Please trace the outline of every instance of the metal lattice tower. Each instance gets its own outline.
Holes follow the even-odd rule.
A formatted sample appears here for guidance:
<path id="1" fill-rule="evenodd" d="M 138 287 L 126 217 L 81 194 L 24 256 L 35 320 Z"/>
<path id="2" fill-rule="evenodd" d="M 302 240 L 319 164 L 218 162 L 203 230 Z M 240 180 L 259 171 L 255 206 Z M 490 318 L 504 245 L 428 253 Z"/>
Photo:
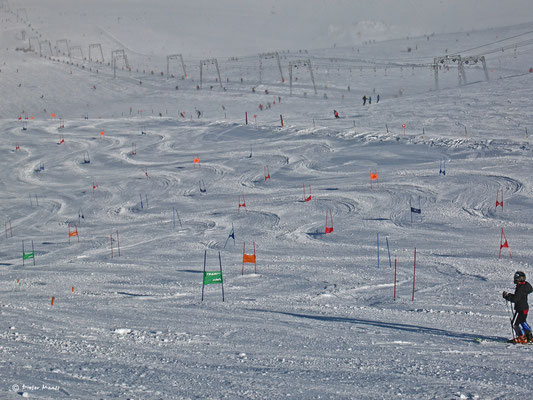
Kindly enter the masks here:
<path id="1" fill-rule="evenodd" d="M 479 62 L 482 63 L 485 75 L 486 80 L 489 81 L 489 76 L 485 58 L 484 56 L 474 56 L 462 57 L 459 55 L 448 55 L 450 56 L 439 57 L 435 57 L 433 67 L 434 71 L 435 83 L 435 90 L 439 90 L 438 71 L 442 66 L 447 67 L 451 64 L 457 64 L 458 70 L 458 77 L 459 85 L 463 85 L 467 83 L 466 75 L 464 65 L 475 64 Z"/>
<path id="2" fill-rule="evenodd" d="M 72 61 L 72 57 L 74 53 L 74 49 L 75 50 L 79 51 L 80 57 L 83 61 L 84 58 L 82 48 L 80 45 L 76 45 L 74 46 L 70 46 L 69 49 L 69 55 L 71 63 Z"/>
<path id="3" fill-rule="evenodd" d="M 36 51 L 36 46 L 37 45 L 39 44 L 39 38 L 37 36 L 33 36 L 28 38 L 29 48 L 31 50 Z M 35 45 L 32 46 L 32 41 L 36 43 L 37 44 Z"/>
<path id="4" fill-rule="evenodd" d="M 263 73 L 263 60 L 265 59 L 269 59 L 276 58 L 280 73 L 281 81 L 283 84 L 285 81 L 283 74 L 280 60 L 279 53 L 277 52 L 272 52 L 270 53 L 263 53 L 259 54 L 259 83 L 262 83 Z"/>
<path id="5" fill-rule="evenodd" d="M 289 63 L 289 67 L 290 89 L 290 95 L 292 95 L 292 84 L 293 80 L 292 75 L 293 77 L 293 68 L 298 68 L 301 66 L 305 67 L 307 66 L 309 70 L 310 75 L 313 85 L 315 95 L 317 92 L 314 76 L 310 59 L 303 59 L 305 60 L 300 60 L 290 61 Z"/>
<path id="6" fill-rule="evenodd" d="M 92 61 L 92 49 L 99 50 L 101 58 L 101 62 L 104 63 L 104 58 L 101 44 L 99 43 L 95 44 L 89 44 L 89 61 Z M 98 61 L 97 59 L 96 61 Z"/>
<path id="7" fill-rule="evenodd" d="M 170 76 L 170 60 L 175 60 L 180 59 L 183 71 L 183 75 L 184 79 L 187 75 L 186 72 L 185 64 L 183 59 L 182 54 L 176 54 L 172 55 L 168 55 L 167 58 L 167 76 Z"/>
<path id="8" fill-rule="evenodd" d="M 201 60 L 200 63 L 200 87 L 202 87 L 203 77 L 203 68 L 204 64 L 207 67 L 214 64 L 216 68 L 219 83 L 221 88 L 223 87 L 222 84 L 218 62 L 216 58 L 212 58 L 212 59 Z"/>
<path id="9" fill-rule="evenodd" d="M 47 44 L 50 52 L 50 56 L 54 56 L 53 55 L 51 44 L 49 40 L 45 40 L 43 41 L 39 41 L 39 53 L 41 57 L 42 55 L 43 45 L 45 45 Z"/>
<path id="10" fill-rule="evenodd" d="M 463 64 L 464 83 L 466 84 L 466 75 L 464 72 L 464 65 L 471 65 L 476 64 L 481 61 L 483 68 L 484 72 L 486 81 L 489 81 L 489 76 L 485 58 L 484 56 L 470 56 L 468 57 L 463 57 L 461 60 L 461 64 Z"/>
<path id="11" fill-rule="evenodd" d="M 18 8 L 16 11 L 16 15 L 17 19 L 22 19 L 22 15 L 24 15 L 24 18 L 27 23 L 28 20 L 28 16 L 26 8 Z"/>
<path id="12" fill-rule="evenodd" d="M 60 51 L 59 45 L 63 43 L 65 46 L 67 55 L 70 57 L 70 51 L 68 43 L 68 39 L 58 39 L 60 40 L 56 40 L 56 43 L 57 55 L 59 55 Z"/>
<path id="13" fill-rule="evenodd" d="M 114 76 L 112 77 L 116 78 L 116 67 L 117 61 L 122 59 L 124 62 L 125 67 L 128 69 L 130 68 L 129 65 L 127 57 L 124 49 L 119 49 L 121 50 L 113 50 L 111 53 L 112 64 Z"/>
<path id="14" fill-rule="evenodd" d="M 435 79 L 435 90 L 439 90 L 438 74 L 439 68 L 443 67 L 449 67 L 450 64 L 457 64 L 458 68 L 458 77 L 459 85 L 463 84 L 463 81 L 466 82 L 466 79 L 463 66 L 461 60 L 461 55 L 448 55 L 441 57 L 435 57 L 433 66 Z"/>
<path id="15" fill-rule="evenodd" d="M 9 3 L 7 0 L 0 0 L 0 9 L 4 9 L 2 10 L 8 11 L 10 10 Z"/>

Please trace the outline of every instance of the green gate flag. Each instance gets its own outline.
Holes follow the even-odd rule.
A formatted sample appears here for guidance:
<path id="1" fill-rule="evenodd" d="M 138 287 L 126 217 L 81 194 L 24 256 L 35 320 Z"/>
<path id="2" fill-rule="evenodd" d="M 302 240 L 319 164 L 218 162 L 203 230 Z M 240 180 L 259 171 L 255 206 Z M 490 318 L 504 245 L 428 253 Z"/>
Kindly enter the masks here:
<path id="1" fill-rule="evenodd" d="M 213 284 L 219 284 L 223 283 L 222 271 L 204 271 L 203 283 L 204 285 Z"/>
<path id="2" fill-rule="evenodd" d="M 26 253 L 23 253 L 23 260 L 32 259 L 34 258 L 34 251 Z"/>

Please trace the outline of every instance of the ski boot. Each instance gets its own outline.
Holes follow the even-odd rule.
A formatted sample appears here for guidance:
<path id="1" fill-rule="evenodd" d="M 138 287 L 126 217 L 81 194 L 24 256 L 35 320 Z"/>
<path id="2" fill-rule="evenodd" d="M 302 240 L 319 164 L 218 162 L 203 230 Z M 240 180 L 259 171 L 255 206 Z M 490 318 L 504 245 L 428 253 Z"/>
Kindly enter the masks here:
<path id="1" fill-rule="evenodd" d="M 508 343 L 520 344 L 524 344 L 528 343 L 528 339 L 527 339 L 526 335 L 520 335 L 522 336 L 517 336 L 517 337 L 513 339 L 509 339 Z"/>
<path id="2" fill-rule="evenodd" d="M 533 343 L 533 335 L 531 331 L 527 331 L 525 335 L 528 343 Z"/>

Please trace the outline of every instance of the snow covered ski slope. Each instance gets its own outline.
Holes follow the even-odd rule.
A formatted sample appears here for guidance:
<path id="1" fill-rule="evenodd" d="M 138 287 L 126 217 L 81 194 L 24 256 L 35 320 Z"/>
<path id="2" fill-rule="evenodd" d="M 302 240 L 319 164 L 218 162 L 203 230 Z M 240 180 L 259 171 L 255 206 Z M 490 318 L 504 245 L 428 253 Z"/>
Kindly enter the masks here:
<path id="1" fill-rule="evenodd" d="M 487 82 L 480 66 L 466 69 L 468 83 L 458 86 L 457 67 L 441 70 L 439 91 L 434 89 L 433 57 L 523 34 L 503 45 L 533 38 L 524 25 L 473 32 L 431 36 L 282 54 L 283 84 L 276 62 L 267 59 L 261 84 L 257 55 L 219 59 L 222 82 L 217 81 L 211 63 L 199 90 L 199 59 L 187 60 L 188 78 L 166 76 L 164 58 L 143 56 L 142 51 L 127 53 L 133 71 L 120 68 L 114 80 L 111 66 L 55 54 L 49 58 L 14 49 L 27 47 L 20 30 L 45 32 L 52 44 L 66 35 L 62 27 L 47 22 L 46 15 L 21 17 L 1 8 L 0 57 L 6 62 L 0 69 L 1 238 L 0 243 L 0 398 L 75 399 L 283 399 L 498 399 L 531 397 L 532 347 L 503 343 L 511 334 L 510 313 L 500 292 L 512 290 L 513 271 L 521 269 L 531 278 L 533 211 L 532 149 L 526 130 L 533 131 L 532 53 L 529 47 L 490 54 L 499 44 L 479 49 L 486 54 L 491 79 Z M 289 96 L 288 61 L 311 59 L 317 88 L 316 96 L 305 65 L 293 73 L 293 96 Z M 207 271 L 217 271 L 222 262 L 224 301 L 220 284 L 206 284 L 201 302 L 205 251 Z M 83 48 L 101 39 L 88 33 L 78 38 Z M 256 264 L 243 262 L 243 245 L 251 255 L 255 246 Z M 110 29 L 105 37 L 121 41 L 121 32 Z M 362 107 L 362 95 L 372 96 L 372 104 Z M 112 47 L 103 41 L 106 59 Z M 502 247 L 502 228 L 509 247 Z M 34 258 L 22 256 L 30 252 L 33 240 Z"/>

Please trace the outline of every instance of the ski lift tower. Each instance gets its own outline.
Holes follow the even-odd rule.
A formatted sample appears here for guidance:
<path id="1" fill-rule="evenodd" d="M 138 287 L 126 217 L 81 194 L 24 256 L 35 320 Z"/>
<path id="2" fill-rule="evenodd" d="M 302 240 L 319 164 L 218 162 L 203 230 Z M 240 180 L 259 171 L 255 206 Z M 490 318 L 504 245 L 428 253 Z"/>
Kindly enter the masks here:
<path id="1" fill-rule="evenodd" d="M 200 88 L 202 87 L 203 77 L 203 66 L 215 65 L 217 71 L 218 79 L 221 88 L 223 87 L 222 84 L 218 62 L 216 58 L 212 58 L 212 59 L 201 60 L 200 63 Z"/>
<path id="2" fill-rule="evenodd" d="M 489 81 L 489 76 L 485 58 L 484 56 L 470 56 L 468 57 L 464 57 L 460 60 L 461 64 L 463 64 L 462 68 L 463 70 L 463 75 L 464 73 L 464 64 L 469 65 L 474 65 L 481 61 L 482 64 L 486 81 Z M 466 75 L 464 75 L 464 82 L 466 85 Z"/>
<path id="3" fill-rule="evenodd" d="M 262 83 L 263 71 L 263 60 L 275 58 L 277 61 L 280 73 L 281 81 L 283 83 L 285 82 L 280 61 L 279 53 L 277 52 L 272 52 L 270 53 L 263 53 L 259 54 L 259 81 L 260 85 Z"/>
<path id="4" fill-rule="evenodd" d="M 462 59 L 460 55 L 449 55 L 441 57 L 435 57 L 433 66 L 435 79 L 435 90 L 439 90 L 438 75 L 439 68 L 443 67 L 449 67 L 450 64 L 457 64 L 458 68 L 458 75 L 459 85 L 466 84 L 466 78 L 463 64 Z"/>
<path id="5" fill-rule="evenodd" d="M 66 52 L 69 58 L 70 58 L 70 49 L 68 43 L 68 39 L 58 39 L 60 40 L 56 40 L 56 46 L 57 54 L 59 57 L 60 49 L 60 44 L 64 44 L 65 48 L 66 48 Z"/>
<path id="6" fill-rule="evenodd" d="M 17 20 L 21 20 L 24 18 L 22 18 L 24 15 L 25 22 L 28 22 L 28 16 L 26 8 L 19 8 L 16 10 L 16 14 Z"/>
<path id="7" fill-rule="evenodd" d="M 45 40 L 43 41 L 39 41 L 39 53 L 41 57 L 42 55 L 42 46 L 47 44 L 50 52 L 50 56 L 53 56 L 53 54 L 50 41 L 49 40 Z"/>
<path id="8" fill-rule="evenodd" d="M 167 76 L 170 76 L 170 60 L 178 60 L 178 58 L 181 62 L 182 67 L 183 71 L 183 75 L 184 79 L 187 75 L 186 72 L 185 64 L 183 59 L 182 54 L 175 54 L 173 55 L 167 55 Z"/>
<path id="9" fill-rule="evenodd" d="M 37 43 L 38 45 L 39 43 L 39 38 L 37 36 L 33 36 L 28 38 L 29 46 L 30 51 L 36 51 L 36 45 L 32 45 L 32 41 Z"/>
<path id="10" fill-rule="evenodd" d="M 310 75 L 314 90 L 315 96 L 317 93 L 317 91 L 311 63 L 310 59 L 305 59 L 301 60 L 289 61 L 289 68 L 290 90 L 290 94 L 292 97 L 292 87 L 293 77 L 292 79 L 293 73 L 293 68 L 298 68 L 302 66 L 304 67 L 308 67 Z"/>
<path id="11" fill-rule="evenodd" d="M 101 62 L 104 63 L 104 58 L 101 44 L 99 43 L 95 43 L 97 44 L 89 44 L 89 61 L 92 61 L 92 50 L 99 50 L 101 58 Z M 96 61 L 98 61 L 97 59 Z"/>
<path id="12" fill-rule="evenodd" d="M 72 61 L 72 57 L 74 53 L 74 50 L 76 50 L 79 52 L 81 60 L 84 60 L 82 48 L 80 45 L 76 45 L 74 46 L 70 46 L 69 49 L 69 58 L 71 63 Z"/>
<path id="13" fill-rule="evenodd" d="M 125 52 L 122 48 L 121 50 L 114 50 L 111 52 L 111 56 L 113 69 L 114 76 L 112 77 L 116 78 L 116 67 L 117 61 L 121 59 L 124 60 L 124 63 L 127 69 L 130 69 L 127 57 Z"/>
<path id="14" fill-rule="evenodd" d="M 0 9 L 7 11 L 11 10 L 10 9 L 8 0 L 0 0 Z"/>

